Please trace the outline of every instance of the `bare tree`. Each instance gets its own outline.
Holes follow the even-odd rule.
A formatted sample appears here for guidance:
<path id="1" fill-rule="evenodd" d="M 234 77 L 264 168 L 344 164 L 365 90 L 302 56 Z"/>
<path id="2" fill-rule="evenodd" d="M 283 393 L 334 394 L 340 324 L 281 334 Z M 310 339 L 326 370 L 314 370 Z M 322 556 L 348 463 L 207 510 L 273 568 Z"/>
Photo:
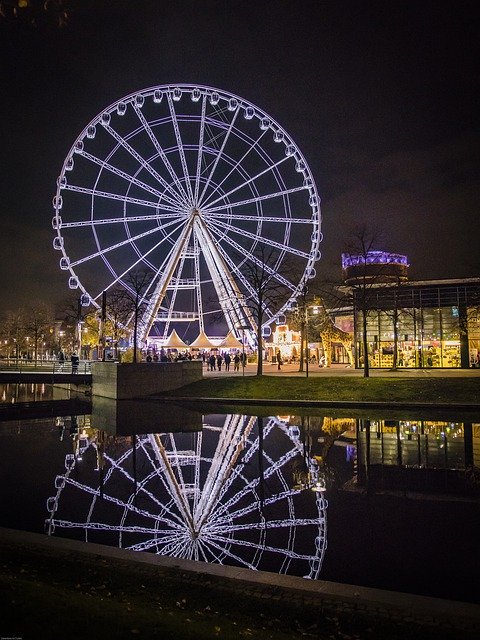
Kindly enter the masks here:
<path id="1" fill-rule="evenodd" d="M 290 270 L 289 265 L 283 267 L 281 275 L 278 271 L 279 256 L 277 250 L 262 244 L 258 246 L 253 255 L 254 259 L 246 262 L 243 267 L 243 276 L 250 286 L 250 292 L 244 297 L 244 303 L 248 309 L 256 325 L 257 367 L 257 376 L 261 376 L 263 372 L 263 347 L 262 326 L 264 322 L 267 309 L 278 309 L 285 300 L 289 293 L 285 280 Z"/>
<path id="2" fill-rule="evenodd" d="M 53 312 L 45 303 L 41 302 L 31 306 L 26 310 L 25 317 L 25 328 L 26 332 L 32 335 L 34 349 L 33 354 L 33 358 L 36 363 L 38 356 L 38 346 L 39 342 L 48 331 L 53 319 Z"/>
<path id="3" fill-rule="evenodd" d="M 152 280 L 152 272 L 147 270 L 137 270 L 129 273 L 125 280 L 126 285 L 122 292 L 118 294 L 122 302 L 124 312 L 129 316 L 129 324 L 133 326 L 133 362 L 137 362 L 138 342 L 138 326 L 140 318 L 148 303 L 148 299 L 144 296 Z"/>
<path id="4" fill-rule="evenodd" d="M 124 288 L 117 288 L 109 292 L 106 298 L 106 304 L 107 324 L 111 330 L 115 357 L 118 358 L 118 343 L 119 339 L 127 334 L 126 326 L 131 315 L 132 311 L 132 306 L 130 296 L 126 296 Z"/>
<path id="5" fill-rule="evenodd" d="M 351 233 L 350 240 L 347 246 L 348 253 L 343 254 L 342 258 L 343 262 L 355 260 L 354 275 L 346 280 L 351 297 L 351 301 L 354 311 L 360 313 L 362 326 L 362 348 L 361 363 L 363 367 L 364 377 L 369 377 L 370 368 L 369 357 L 367 327 L 367 321 L 369 313 L 377 308 L 374 301 L 376 295 L 375 290 L 378 284 L 385 281 L 386 268 L 384 264 L 378 263 L 371 259 L 378 250 L 378 246 L 382 240 L 383 234 L 378 230 L 373 231 L 363 224 Z"/>
<path id="6" fill-rule="evenodd" d="M 11 349 L 13 347 L 14 352 L 17 363 L 26 338 L 25 321 L 25 314 L 23 309 L 20 309 L 8 312 L 2 324 L 2 334 L 8 345 L 10 355 Z"/>

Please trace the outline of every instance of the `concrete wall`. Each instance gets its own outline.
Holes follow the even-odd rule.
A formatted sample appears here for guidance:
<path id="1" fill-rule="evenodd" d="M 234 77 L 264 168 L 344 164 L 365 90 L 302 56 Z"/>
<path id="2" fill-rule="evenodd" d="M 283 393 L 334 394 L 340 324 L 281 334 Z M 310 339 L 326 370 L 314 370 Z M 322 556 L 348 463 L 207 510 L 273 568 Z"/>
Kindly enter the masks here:
<path id="1" fill-rule="evenodd" d="M 181 361 L 172 363 L 122 363 L 96 362 L 92 363 L 92 395 L 117 399 L 128 399 L 145 397 L 181 387 L 202 379 L 202 361 Z"/>

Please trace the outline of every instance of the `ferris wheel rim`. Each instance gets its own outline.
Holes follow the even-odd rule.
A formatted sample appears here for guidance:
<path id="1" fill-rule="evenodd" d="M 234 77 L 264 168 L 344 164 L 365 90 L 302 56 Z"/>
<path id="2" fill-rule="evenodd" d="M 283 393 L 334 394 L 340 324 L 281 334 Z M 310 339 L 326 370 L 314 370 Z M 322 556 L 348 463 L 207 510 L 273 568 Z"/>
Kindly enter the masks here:
<path id="1" fill-rule="evenodd" d="M 303 274 L 297 284 L 293 288 L 290 295 L 281 308 L 265 320 L 264 325 L 272 324 L 276 318 L 287 310 L 292 302 L 301 292 L 305 284 L 312 276 L 313 266 L 320 256 L 319 247 L 322 238 L 320 230 L 321 224 L 320 199 L 318 195 L 317 188 L 310 169 L 300 149 L 282 126 L 266 112 L 247 100 L 230 92 L 205 85 L 181 84 L 172 84 L 157 85 L 133 92 L 119 99 L 112 103 L 93 118 L 76 138 L 65 159 L 57 184 L 57 189 L 54 201 L 56 237 L 64 262 L 61 268 L 70 272 L 70 280 L 76 281 L 77 286 L 95 307 L 99 308 L 100 290 L 93 296 L 75 270 L 79 263 L 71 262 L 65 246 L 62 228 L 73 228 L 73 224 L 62 223 L 59 203 L 62 198 L 62 192 L 66 184 L 67 164 L 74 158 L 79 146 L 86 139 L 90 127 L 95 127 L 99 124 L 105 126 L 102 120 L 106 118 L 105 113 L 110 116 L 116 112 L 120 104 L 133 104 L 141 98 L 152 96 L 157 92 L 167 93 L 171 97 L 176 89 L 180 91 L 183 99 L 183 94 L 200 90 L 203 102 L 216 94 L 219 100 L 227 101 L 232 99 L 236 101 L 236 114 L 243 110 L 245 115 L 247 109 L 253 110 L 252 118 L 256 118 L 259 122 L 263 119 L 269 122 L 264 134 L 269 130 L 282 133 L 282 142 L 286 150 L 290 145 L 295 150 L 291 153 L 302 162 L 302 174 L 305 178 L 304 182 L 308 182 L 308 186 L 303 185 L 290 190 L 284 189 L 287 195 L 291 192 L 307 189 L 315 203 L 311 208 L 311 214 L 309 218 L 301 218 L 305 223 L 313 228 L 310 249 L 301 256 L 305 261 Z M 213 192 L 217 191 L 217 197 L 206 201 L 205 217 L 210 220 L 211 229 L 221 225 L 222 212 L 229 211 L 229 221 L 236 220 L 240 224 L 256 220 L 260 226 L 263 220 L 262 216 L 246 215 L 231 215 L 231 209 L 246 203 L 249 199 L 235 203 L 219 204 L 231 194 L 218 194 L 219 184 Z M 181 185 L 182 180 L 177 175 L 177 182 L 167 183 L 164 191 L 156 194 L 158 199 L 156 203 L 151 200 L 145 200 L 145 205 L 157 212 L 151 215 L 153 220 L 170 213 L 173 219 L 181 219 L 182 214 L 173 208 L 169 210 L 173 205 L 170 195 L 165 196 L 165 190 L 175 198 L 175 192 L 172 185 Z M 110 251 L 114 251 L 117 247 L 100 249 L 96 227 L 109 221 L 95 220 L 93 210 L 95 197 L 104 195 L 94 187 L 91 191 L 92 208 L 90 224 L 97 242 L 98 252 L 105 264 L 106 268 L 110 270 L 114 280 L 108 287 L 122 279 L 111 265 L 106 254 Z M 124 216 L 114 218 L 114 222 L 123 223 L 126 229 L 133 222 L 126 213 L 126 205 L 130 202 L 128 194 L 134 182 L 130 181 L 127 185 L 125 194 L 109 194 L 115 199 L 123 199 Z M 278 193 L 265 195 L 260 193 L 256 198 L 253 193 L 249 201 L 257 206 L 266 199 L 282 196 L 282 191 Z M 299 219 L 286 215 L 275 219 L 270 216 L 268 222 L 277 222 L 287 225 L 299 223 Z M 125 244 L 129 244 L 138 254 L 139 259 L 136 264 L 142 263 L 147 255 L 138 253 L 136 239 L 131 237 L 128 231 Z M 251 234 L 251 238 L 254 243 L 265 241 L 261 233 Z M 228 228 L 234 233 L 242 236 L 242 229 L 236 228 L 229 222 Z M 186 185 L 185 189 L 191 189 L 190 180 L 194 177 L 188 173 L 184 178 Z M 97 176 L 95 186 L 97 185 L 103 170 L 108 164 L 105 159 Z M 290 249 L 286 241 L 283 246 L 277 244 L 277 249 L 288 253 Z M 164 156 L 168 158 L 168 153 L 178 151 L 178 144 L 169 150 L 163 150 Z M 232 191 L 245 187 L 247 183 L 255 180 L 255 176 Z M 218 149 L 209 150 L 206 146 L 202 153 L 216 153 Z M 110 158 L 121 143 L 119 142 L 109 155 Z M 226 154 L 219 153 L 218 158 L 222 157 L 225 163 Z M 143 164 L 136 169 L 137 176 L 141 171 Z M 212 176 L 210 175 L 204 187 L 203 193 Z M 127 141 L 135 134 L 131 133 L 126 137 Z M 153 229 L 148 233 L 155 233 L 157 229 Z M 267 167 L 266 171 L 270 171 L 272 167 Z M 138 129 L 143 129 L 139 124 Z M 79 221 L 79 225 L 85 224 Z M 183 155 L 186 150 L 182 149 Z M 145 215 L 144 220 L 149 218 Z M 199 188 L 197 183 L 195 189 Z M 184 189 L 183 194 L 187 195 Z"/>

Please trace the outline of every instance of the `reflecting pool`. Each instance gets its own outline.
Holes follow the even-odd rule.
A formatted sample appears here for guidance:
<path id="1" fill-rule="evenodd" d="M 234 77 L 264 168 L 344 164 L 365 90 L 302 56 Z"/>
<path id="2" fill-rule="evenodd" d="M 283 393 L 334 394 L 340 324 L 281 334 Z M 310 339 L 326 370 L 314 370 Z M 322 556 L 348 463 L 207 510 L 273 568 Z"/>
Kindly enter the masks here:
<path id="1" fill-rule="evenodd" d="M 282 408 L 281 414 L 269 415 L 241 408 L 223 413 L 149 401 L 117 402 L 94 399 L 81 414 L 71 414 L 64 393 L 58 397 L 50 390 L 31 389 L 32 395 L 5 385 L 0 390 L 4 399 L 0 409 L 0 443 L 3 461 L 0 469 L 2 509 L 0 525 L 165 555 L 301 576 L 478 602 L 480 598 L 477 573 L 480 557 L 478 541 L 480 514 L 480 416 L 464 415 L 453 417 L 380 414 L 351 416 L 342 411 Z M 51 401 L 53 417 L 32 420 L 10 415 L 5 405 L 33 400 Z"/>

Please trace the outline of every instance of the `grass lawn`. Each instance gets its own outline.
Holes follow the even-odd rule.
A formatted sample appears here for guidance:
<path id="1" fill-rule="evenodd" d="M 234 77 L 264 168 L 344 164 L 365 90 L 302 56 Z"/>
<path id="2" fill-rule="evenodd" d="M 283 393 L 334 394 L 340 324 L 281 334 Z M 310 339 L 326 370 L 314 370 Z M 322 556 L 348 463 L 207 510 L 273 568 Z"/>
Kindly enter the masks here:
<path id="1" fill-rule="evenodd" d="M 228 399 L 241 400 L 265 399 L 287 401 L 339 401 L 400 403 L 465 404 L 480 406 L 480 378 L 405 378 L 385 377 L 379 378 L 339 377 L 305 378 L 282 376 L 249 376 L 240 378 L 206 378 L 193 384 L 168 392 L 169 396 L 175 397 Z"/>

